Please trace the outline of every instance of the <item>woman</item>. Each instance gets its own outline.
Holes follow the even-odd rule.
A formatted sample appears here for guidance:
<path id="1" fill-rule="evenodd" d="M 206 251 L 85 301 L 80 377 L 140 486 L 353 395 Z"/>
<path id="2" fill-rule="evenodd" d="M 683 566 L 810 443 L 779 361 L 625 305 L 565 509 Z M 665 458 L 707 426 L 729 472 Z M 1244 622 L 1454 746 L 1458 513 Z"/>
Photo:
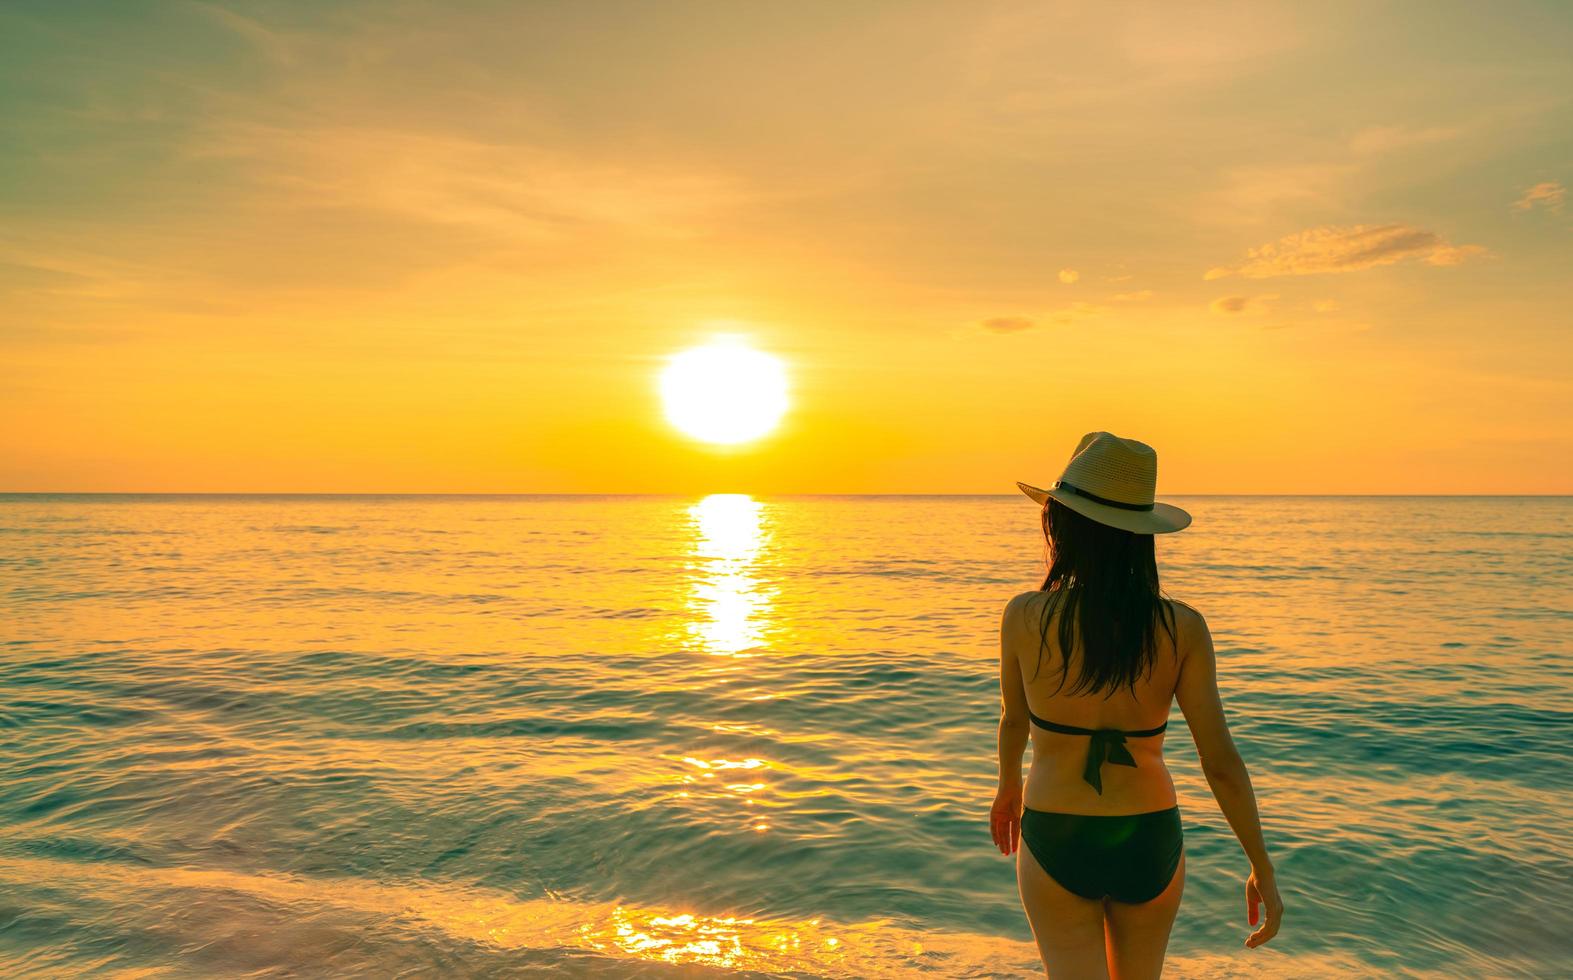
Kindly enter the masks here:
<path id="1" fill-rule="evenodd" d="M 1161 974 L 1168 938 L 1183 892 L 1185 869 L 1182 828 L 1173 783 L 1160 754 L 1172 698 L 1179 701 L 1212 791 L 1251 863 L 1245 896 L 1251 925 L 1264 905 L 1266 920 L 1244 943 L 1253 948 L 1270 940 L 1279 930 L 1282 908 L 1248 773 L 1230 735 L 1216 686 L 1214 650 L 1206 621 L 1194 608 L 1161 596 L 1152 535 L 1184 529 L 1192 519 L 1183 509 L 1154 500 L 1157 455 L 1143 443 L 1096 431 L 1083 437 L 1059 481 L 1049 490 L 1017 484 L 1043 506 L 1042 521 L 1051 557 L 1043 588 L 1016 596 L 1006 607 L 1001 625 L 999 787 L 990 818 L 994 842 L 1004 855 L 1016 854 L 1019 893 L 1048 974 L 1053 978 L 1157 978 Z M 1033 764 L 1023 787 L 1020 761 L 1030 733 L 1034 741 Z"/>

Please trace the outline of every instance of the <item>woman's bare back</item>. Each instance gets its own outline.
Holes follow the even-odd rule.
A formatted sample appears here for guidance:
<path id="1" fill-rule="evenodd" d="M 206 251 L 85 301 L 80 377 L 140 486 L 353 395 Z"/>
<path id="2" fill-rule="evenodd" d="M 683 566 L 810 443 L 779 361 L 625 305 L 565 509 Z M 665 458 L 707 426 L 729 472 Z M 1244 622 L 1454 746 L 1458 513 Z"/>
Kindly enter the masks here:
<path id="1" fill-rule="evenodd" d="M 1007 639 L 1016 655 L 1031 712 L 1049 721 L 1087 729 L 1112 728 L 1131 732 L 1156 728 L 1168 720 L 1180 669 L 1180 653 L 1176 643 L 1186 619 L 1195 612 L 1180 602 L 1173 602 L 1176 638 L 1160 627 L 1156 636 L 1156 654 L 1151 672 L 1137 679 L 1135 686 L 1094 694 L 1069 694 L 1081 667 L 1081 649 L 1072 650 L 1068 677 L 1061 686 L 1062 659 L 1058 643 L 1058 610 L 1051 615 L 1045 641 L 1040 631 L 1047 593 L 1036 591 L 1020 594 L 1011 604 L 1018 609 L 1006 620 L 1014 625 Z M 1103 765 L 1101 794 L 1083 778 L 1090 736 L 1057 733 L 1032 725 L 1033 759 L 1023 792 L 1025 805 L 1034 809 L 1082 814 L 1123 814 L 1148 812 L 1176 805 L 1175 787 L 1161 755 L 1165 734 L 1126 738 L 1124 745 L 1137 765 Z"/>

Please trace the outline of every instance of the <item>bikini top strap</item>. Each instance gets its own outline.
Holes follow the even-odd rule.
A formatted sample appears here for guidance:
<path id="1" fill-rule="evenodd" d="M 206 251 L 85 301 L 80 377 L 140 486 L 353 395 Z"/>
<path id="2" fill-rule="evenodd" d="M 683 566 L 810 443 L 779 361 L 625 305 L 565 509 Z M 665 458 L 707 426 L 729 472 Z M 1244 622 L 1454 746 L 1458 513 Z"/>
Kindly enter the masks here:
<path id="1" fill-rule="evenodd" d="M 1146 737 L 1156 735 L 1164 732 L 1167 727 L 1167 721 L 1154 728 L 1146 730 L 1136 731 L 1125 731 L 1121 733 L 1130 737 Z"/>
<path id="2" fill-rule="evenodd" d="M 1029 707 L 1028 712 L 1030 720 L 1034 723 L 1047 730 L 1065 734 L 1084 735 L 1100 735 L 1106 733 L 1116 732 L 1127 737 L 1146 737 L 1156 735 L 1166 731 L 1167 721 L 1152 729 L 1137 731 L 1124 731 L 1116 729 L 1091 729 L 1060 724 L 1042 718 L 1033 713 Z"/>

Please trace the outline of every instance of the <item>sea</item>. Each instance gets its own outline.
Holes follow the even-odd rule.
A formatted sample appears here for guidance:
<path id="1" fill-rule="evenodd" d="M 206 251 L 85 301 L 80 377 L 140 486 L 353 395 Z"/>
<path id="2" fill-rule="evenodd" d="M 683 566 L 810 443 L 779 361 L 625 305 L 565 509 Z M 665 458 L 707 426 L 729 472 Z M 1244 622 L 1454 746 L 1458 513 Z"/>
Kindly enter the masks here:
<path id="1" fill-rule="evenodd" d="M 1045 549 L 1035 504 L 1018 496 L 352 496 L 0 494 L 0 977 L 298 977 L 981 978 L 1043 975 L 1007 858 L 992 846 L 987 822 L 995 784 L 1000 612 L 1012 595 L 1042 585 Z M 1165 748 L 1182 807 L 1188 874 L 1165 973 L 1172 977 L 1570 977 L 1573 961 L 1573 497 L 1195 496 L 1169 498 L 1195 515 L 1192 527 L 1156 540 L 1164 590 L 1204 613 L 1214 635 L 1225 711 L 1252 777 L 1286 909 L 1281 934 L 1263 948 L 1246 949 L 1245 856 L 1210 794 L 1177 706 Z"/>

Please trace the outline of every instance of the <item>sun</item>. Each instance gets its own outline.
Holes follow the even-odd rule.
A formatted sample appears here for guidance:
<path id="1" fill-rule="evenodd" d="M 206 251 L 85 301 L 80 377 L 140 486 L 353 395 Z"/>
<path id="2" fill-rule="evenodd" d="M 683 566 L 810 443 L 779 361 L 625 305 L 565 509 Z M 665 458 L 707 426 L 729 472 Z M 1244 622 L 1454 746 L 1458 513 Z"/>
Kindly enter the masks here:
<path id="1" fill-rule="evenodd" d="M 758 439 L 774 430 L 788 406 L 788 386 L 783 362 L 775 356 L 753 349 L 740 339 L 728 337 L 673 355 L 660 377 L 660 388 L 667 421 L 694 440 L 720 445 L 734 445 Z"/>

